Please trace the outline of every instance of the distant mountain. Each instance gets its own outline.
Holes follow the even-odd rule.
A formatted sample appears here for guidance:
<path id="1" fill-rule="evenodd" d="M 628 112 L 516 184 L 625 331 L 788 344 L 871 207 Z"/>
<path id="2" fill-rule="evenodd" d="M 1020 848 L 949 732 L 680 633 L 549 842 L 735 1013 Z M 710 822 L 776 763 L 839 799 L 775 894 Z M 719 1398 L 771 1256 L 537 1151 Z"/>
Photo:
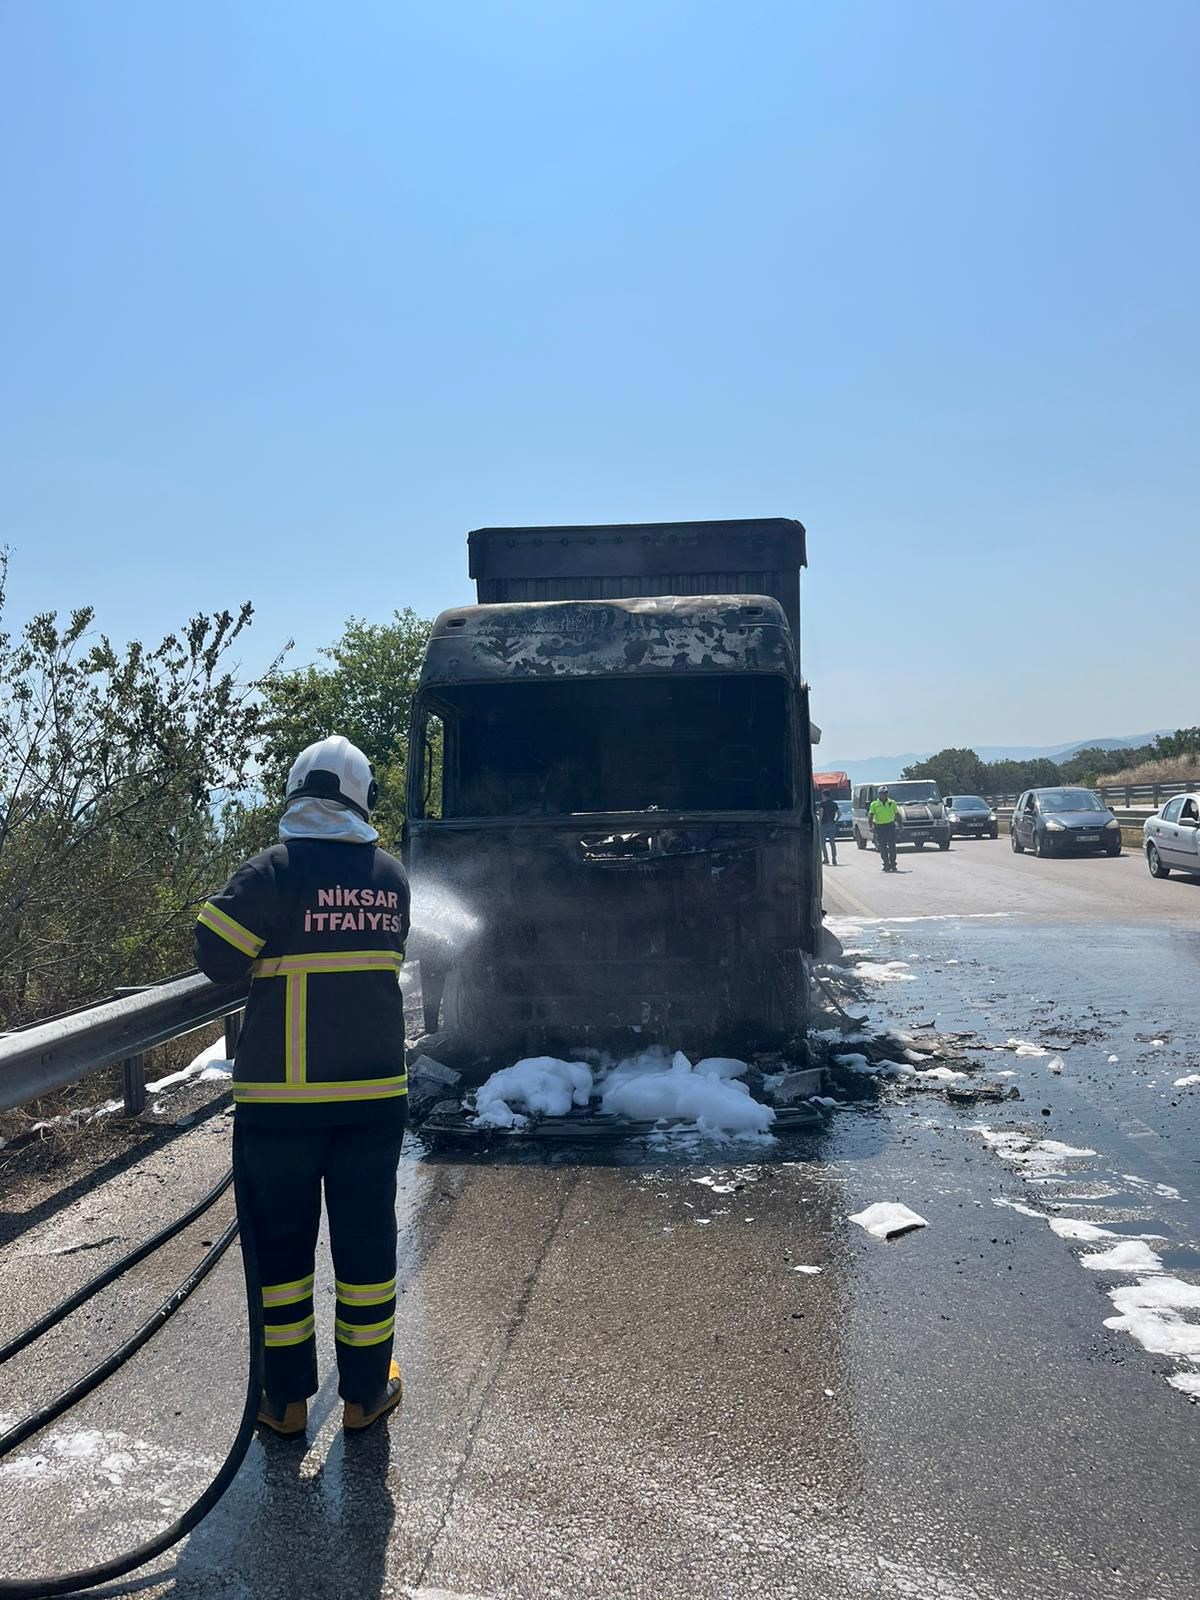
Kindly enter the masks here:
<path id="1" fill-rule="evenodd" d="M 1159 735 L 1174 730 L 1162 729 L 1152 732 L 1129 736 L 1108 736 L 1078 740 L 1065 744 L 1041 747 L 1019 746 L 972 746 L 981 760 L 990 762 L 1001 760 L 1025 760 L 1042 757 L 1061 762 L 1080 749 L 1099 748 L 1109 750 L 1141 746 L 1150 743 Z M 872 757 L 854 761 L 827 759 L 818 747 L 819 771 L 845 771 L 853 782 L 871 782 L 898 777 L 904 768 L 925 759 L 936 751 L 911 752 L 897 755 Z"/>

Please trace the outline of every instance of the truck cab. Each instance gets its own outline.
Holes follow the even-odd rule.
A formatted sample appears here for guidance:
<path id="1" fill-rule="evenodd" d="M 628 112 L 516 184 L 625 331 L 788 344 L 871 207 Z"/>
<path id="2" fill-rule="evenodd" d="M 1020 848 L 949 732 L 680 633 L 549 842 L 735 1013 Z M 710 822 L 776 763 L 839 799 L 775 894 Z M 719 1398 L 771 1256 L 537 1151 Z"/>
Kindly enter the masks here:
<path id="1" fill-rule="evenodd" d="M 804 1029 L 807 954 L 814 952 L 820 924 L 818 851 L 813 809 L 808 698 L 784 606 L 769 593 L 500 601 L 446 611 L 435 623 L 418 684 L 410 745 L 406 855 L 416 882 L 454 894 L 470 910 L 475 935 L 456 948 L 417 946 L 425 1021 L 497 1055 L 580 1048 L 621 1049 L 659 1042 L 706 1053 L 775 1049 Z"/>

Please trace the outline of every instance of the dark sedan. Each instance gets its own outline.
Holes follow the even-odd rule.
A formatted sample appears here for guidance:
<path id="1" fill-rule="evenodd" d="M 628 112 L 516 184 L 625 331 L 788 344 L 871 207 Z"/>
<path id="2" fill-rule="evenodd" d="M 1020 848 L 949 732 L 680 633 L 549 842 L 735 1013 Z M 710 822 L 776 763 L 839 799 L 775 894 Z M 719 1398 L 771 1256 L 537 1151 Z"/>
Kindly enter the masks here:
<path id="1" fill-rule="evenodd" d="M 853 836 L 853 826 L 852 805 L 850 799 L 838 799 L 836 803 L 838 807 L 838 817 L 836 825 L 836 838 L 849 838 Z"/>
<path id="2" fill-rule="evenodd" d="M 948 796 L 944 802 L 945 811 L 951 826 L 951 835 L 998 838 L 998 822 L 996 813 L 982 797 L 971 795 Z"/>
<path id="3" fill-rule="evenodd" d="M 1018 855 L 1028 848 L 1037 856 L 1044 857 L 1074 850 L 1120 855 L 1122 846 L 1119 822 L 1114 813 L 1089 789 L 1054 787 L 1028 790 L 1019 797 L 1010 825 L 1011 847 Z"/>

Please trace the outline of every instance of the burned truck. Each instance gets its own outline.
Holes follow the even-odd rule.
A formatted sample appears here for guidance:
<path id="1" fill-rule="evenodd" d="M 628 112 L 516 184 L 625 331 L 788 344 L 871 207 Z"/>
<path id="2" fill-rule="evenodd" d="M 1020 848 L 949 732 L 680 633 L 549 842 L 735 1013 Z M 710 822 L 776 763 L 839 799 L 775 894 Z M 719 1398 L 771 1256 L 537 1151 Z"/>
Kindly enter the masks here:
<path id="1" fill-rule="evenodd" d="M 821 916 L 807 693 L 798 664 L 799 572 L 805 561 L 803 526 L 780 518 L 772 521 L 476 530 L 469 539 L 480 604 L 444 611 L 433 627 L 416 694 L 410 744 L 405 853 L 419 891 L 449 896 L 468 911 L 473 935 L 448 944 L 417 940 L 426 1029 L 444 1029 L 488 1057 L 660 1044 L 702 1054 L 777 1050 L 804 1029 L 808 956 L 815 950 Z"/>

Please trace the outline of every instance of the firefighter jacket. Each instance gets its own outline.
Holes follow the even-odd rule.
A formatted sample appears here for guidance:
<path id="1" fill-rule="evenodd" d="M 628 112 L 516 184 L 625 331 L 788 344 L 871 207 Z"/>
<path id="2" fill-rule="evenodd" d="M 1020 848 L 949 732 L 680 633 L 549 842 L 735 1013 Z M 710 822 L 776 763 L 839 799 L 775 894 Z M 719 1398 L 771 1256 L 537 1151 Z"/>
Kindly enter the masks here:
<path id="1" fill-rule="evenodd" d="M 199 913 L 195 938 L 196 963 L 213 981 L 252 980 L 235 1061 L 233 1089 L 239 1116 L 256 1123 L 290 1127 L 382 1120 L 403 1125 L 407 1091 L 402 997 L 398 981 L 410 920 L 409 883 L 400 862 L 374 845 L 294 838 L 251 858 Z"/>

